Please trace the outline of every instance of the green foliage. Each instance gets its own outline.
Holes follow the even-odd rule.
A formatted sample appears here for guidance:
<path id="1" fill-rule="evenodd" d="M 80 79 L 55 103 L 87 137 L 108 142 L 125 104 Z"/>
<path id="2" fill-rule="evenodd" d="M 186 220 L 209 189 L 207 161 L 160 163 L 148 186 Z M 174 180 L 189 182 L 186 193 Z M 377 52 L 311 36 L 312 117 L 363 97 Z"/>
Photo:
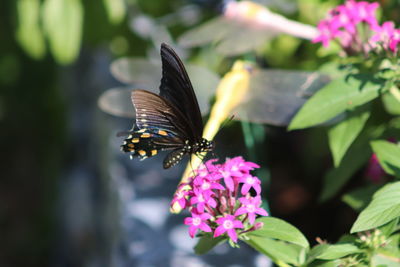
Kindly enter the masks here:
<path id="1" fill-rule="evenodd" d="M 386 185 L 375 193 L 371 202 L 360 214 L 356 221 L 351 229 L 351 233 L 363 231 L 378 227 L 400 216 L 400 182 L 394 182 Z"/>
<path id="2" fill-rule="evenodd" d="M 350 112 L 346 112 L 346 118 L 341 122 L 336 124 L 330 128 L 328 132 L 330 148 L 332 153 L 333 158 L 335 167 L 338 167 L 343 157 L 350 146 L 362 130 L 366 122 L 370 116 L 370 108 L 366 105 L 355 109 L 355 110 Z"/>
<path id="3" fill-rule="evenodd" d="M 384 85 L 383 80 L 374 78 L 367 74 L 362 74 L 358 75 L 352 75 L 336 79 L 321 89 L 310 99 L 306 103 L 300 110 L 292 120 L 288 128 L 289 130 L 302 129 L 320 124 L 346 111 L 351 110 L 378 97 L 383 86 Z"/>
<path id="4" fill-rule="evenodd" d="M 45 54 L 46 49 L 44 36 L 40 26 L 40 0 L 16 0 L 16 5 L 18 24 L 16 32 L 16 38 L 19 43 L 24 50 L 28 54 L 35 59 L 41 59 Z"/>
<path id="5" fill-rule="evenodd" d="M 277 239 L 295 244 L 300 246 L 304 248 L 309 248 L 309 244 L 307 240 L 301 232 L 296 228 L 290 224 L 278 218 L 270 217 L 265 217 L 257 220 L 257 222 L 262 222 L 263 226 L 261 229 L 251 232 L 251 236 L 258 236 L 266 238 L 270 238 Z"/>
<path id="6" fill-rule="evenodd" d="M 400 178 L 400 146 L 383 140 L 378 140 L 380 141 L 373 141 L 371 144 L 373 150 L 376 154 L 378 158 L 379 162 L 386 172 L 391 175 L 395 175 L 396 177 Z"/>
<path id="7" fill-rule="evenodd" d="M 80 50 L 82 36 L 83 18 L 84 12 L 82 4 L 80 0 L 45 0 L 43 8 L 43 18 L 44 28 L 49 39 L 49 45 L 52 53 L 57 61 L 62 64 L 68 64 L 74 61 L 78 55 Z"/>

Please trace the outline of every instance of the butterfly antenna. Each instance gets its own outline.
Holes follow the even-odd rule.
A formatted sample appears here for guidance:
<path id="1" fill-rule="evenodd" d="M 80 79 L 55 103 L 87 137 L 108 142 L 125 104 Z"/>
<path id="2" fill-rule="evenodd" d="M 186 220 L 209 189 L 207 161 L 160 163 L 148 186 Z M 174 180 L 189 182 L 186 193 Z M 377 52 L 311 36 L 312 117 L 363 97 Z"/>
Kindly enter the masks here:
<path id="1" fill-rule="evenodd" d="M 223 129 L 226 125 L 228 123 L 234 119 L 235 115 L 232 115 L 229 119 L 225 119 L 225 120 L 222 124 L 219 130 Z"/>

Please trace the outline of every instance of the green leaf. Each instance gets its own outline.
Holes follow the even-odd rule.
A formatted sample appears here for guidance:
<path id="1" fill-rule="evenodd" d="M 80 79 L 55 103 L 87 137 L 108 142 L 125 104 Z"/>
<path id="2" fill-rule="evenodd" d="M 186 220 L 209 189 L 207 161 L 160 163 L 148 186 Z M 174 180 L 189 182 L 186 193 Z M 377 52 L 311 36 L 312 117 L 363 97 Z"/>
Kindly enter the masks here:
<path id="1" fill-rule="evenodd" d="M 262 228 L 255 231 L 249 233 L 249 236 L 253 236 L 253 235 L 261 237 L 272 238 L 293 243 L 298 245 L 304 248 L 309 248 L 309 244 L 307 240 L 301 232 L 295 227 L 288 223 L 283 220 L 277 218 L 271 217 L 264 217 L 256 220 L 257 222 L 261 222 L 264 224 Z"/>
<path id="2" fill-rule="evenodd" d="M 301 129 L 317 125 L 335 117 L 346 110 L 351 110 L 378 97 L 383 84 L 383 80 L 375 79 L 369 75 L 355 75 L 335 79 L 324 87 L 308 100 L 292 120 L 289 126 L 289 130 Z"/>
<path id="3" fill-rule="evenodd" d="M 379 162 L 385 171 L 389 174 L 394 175 L 398 177 L 400 177 L 400 147 L 396 144 L 383 140 L 380 140 L 376 141 L 370 142 L 373 150 L 377 155 Z"/>
<path id="4" fill-rule="evenodd" d="M 320 201 L 325 201 L 330 198 L 333 197 L 352 176 L 357 171 L 365 164 L 371 155 L 371 150 L 369 144 L 370 140 L 380 137 L 387 127 L 385 123 L 382 123 L 379 117 L 374 118 L 374 112 L 368 121 L 363 130 L 350 147 L 338 167 L 332 169 L 325 175 L 324 180 L 323 189 L 321 193 Z"/>
<path id="5" fill-rule="evenodd" d="M 387 252 L 381 252 L 381 253 L 373 255 L 370 266 L 379 267 L 396 267 L 400 266 L 400 261 L 399 254 L 397 253 L 395 254 Z"/>
<path id="6" fill-rule="evenodd" d="M 125 16 L 126 11 L 125 4 L 123 0 L 103 0 L 104 5 L 106 9 L 109 21 L 113 24 L 118 24 L 122 22 Z"/>
<path id="7" fill-rule="evenodd" d="M 379 227 L 379 229 L 382 233 L 384 235 L 387 237 L 391 236 L 397 229 L 397 226 L 399 222 L 400 217 L 395 219 L 387 223 L 382 226 Z"/>
<path id="8" fill-rule="evenodd" d="M 321 254 L 316 257 L 317 259 L 330 260 L 338 259 L 346 256 L 352 254 L 358 253 L 362 253 L 362 251 L 356 246 L 352 244 L 348 243 L 349 244 L 344 244 L 328 245 Z"/>
<path id="9" fill-rule="evenodd" d="M 18 24 L 16 32 L 16 38 L 19 43 L 28 55 L 35 59 L 40 59 L 44 57 L 46 51 L 44 35 L 43 34 L 40 27 L 40 0 L 18 0 L 16 4 Z"/>
<path id="10" fill-rule="evenodd" d="M 56 61 L 62 64 L 68 64 L 74 61 L 78 56 L 80 49 L 82 35 L 83 21 L 83 7 L 80 0 L 45 0 L 43 8 L 43 22 L 49 41 L 51 51 Z"/>
<path id="11" fill-rule="evenodd" d="M 219 244 L 226 240 L 226 238 L 224 237 L 219 237 L 215 238 L 210 235 L 205 235 L 201 237 L 198 242 L 194 248 L 195 253 L 199 255 L 205 254 L 206 253 Z"/>
<path id="12" fill-rule="evenodd" d="M 369 158 L 371 154 L 370 148 L 367 146 L 359 146 L 350 149 L 346 154 L 341 162 L 339 166 L 328 171 L 324 178 L 324 182 L 322 191 L 320 197 L 321 202 L 325 201 L 333 197 L 352 176 L 355 172 L 359 170 Z"/>
<path id="13" fill-rule="evenodd" d="M 304 248 L 298 246 L 293 244 L 267 238 L 255 235 L 249 235 L 249 240 L 245 240 L 246 243 L 261 253 L 271 258 L 275 262 L 283 261 L 284 262 L 296 265 L 301 264 L 299 261 L 301 253 Z"/>
<path id="14" fill-rule="evenodd" d="M 316 260 L 318 256 L 322 254 L 324 251 L 328 249 L 329 245 L 327 244 L 319 244 L 315 246 L 308 252 L 306 263 L 308 264 Z"/>
<path id="15" fill-rule="evenodd" d="M 328 132 L 329 142 L 330 147 L 334 162 L 334 167 L 338 167 L 343 157 L 350 146 L 362 130 L 366 122 L 370 116 L 370 110 L 369 105 L 364 105 L 348 113 L 345 119 L 337 124 L 331 127 Z"/>
<path id="16" fill-rule="evenodd" d="M 372 195 L 382 186 L 373 184 L 374 185 L 369 185 L 355 190 L 342 196 L 342 201 L 344 202 L 357 211 L 360 211 L 367 206 L 367 204 L 371 201 L 372 197 Z"/>
<path id="17" fill-rule="evenodd" d="M 351 233 L 363 231 L 378 227 L 400 216 L 400 182 L 394 182 L 386 185 L 374 194 L 372 202 L 361 212 L 353 226 L 351 230 Z"/>
<path id="18" fill-rule="evenodd" d="M 395 115 L 400 115 L 400 103 L 391 93 L 387 93 L 382 96 L 382 100 L 386 111 L 390 114 Z"/>

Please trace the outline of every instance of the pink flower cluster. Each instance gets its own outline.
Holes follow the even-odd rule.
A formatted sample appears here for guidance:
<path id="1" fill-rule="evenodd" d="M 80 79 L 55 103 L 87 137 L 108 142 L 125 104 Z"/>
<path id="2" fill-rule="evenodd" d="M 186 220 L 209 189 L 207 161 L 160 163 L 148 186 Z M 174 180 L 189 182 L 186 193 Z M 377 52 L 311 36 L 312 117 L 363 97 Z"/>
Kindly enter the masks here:
<path id="1" fill-rule="evenodd" d="M 364 1 L 357 2 L 354 0 L 349 0 L 344 4 L 338 6 L 330 11 L 327 18 L 321 21 L 318 26 L 319 34 L 313 41 L 314 43 L 321 42 L 326 48 L 331 41 L 338 41 L 339 43 L 348 54 L 352 54 L 362 52 L 366 54 L 372 50 L 378 51 L 381 48 L 386 51 L 396 54 L 398 50 L 398 46 L 400 42 L 400 29 L 395 29 L 394 22 L 388 21 L 379 26 L 375 13 L 380 4 L 376 2 L 371 3 Z"/>
<path id="2" fill-rule="evenodd" d="M 172 201 L 171 206 L 178 203 L 182 209 L 187 208 L 191 213 L 191 217 L 185 218 L 184 223 L 189 226 L 189 235 L 193 238 L 198 230 L 209 233 L 213 233 L 213 237 L 217 237 L 226 233 L 231 240 L 236 243 L 239 234 L 258 229 L 262 225 L 255 225 L 255 220 L 257 215 L 268 216 L 268 214 L 264 209 L 260 208 L 261 202 L 261 182 L 258 178 L 251 175 L 249 171 L 260 167 L 256 164 L 251 162 L 247 162 L 241 157 L 236 157 L 228 160 L 223 164 L 215 164 L 216 159 L 210 160 L 196 170 L 196 175 L 190 178 L 188 183 L 180 185 Z M 252 197 L 250 193 L 251 188 L 254 193 Z"/>

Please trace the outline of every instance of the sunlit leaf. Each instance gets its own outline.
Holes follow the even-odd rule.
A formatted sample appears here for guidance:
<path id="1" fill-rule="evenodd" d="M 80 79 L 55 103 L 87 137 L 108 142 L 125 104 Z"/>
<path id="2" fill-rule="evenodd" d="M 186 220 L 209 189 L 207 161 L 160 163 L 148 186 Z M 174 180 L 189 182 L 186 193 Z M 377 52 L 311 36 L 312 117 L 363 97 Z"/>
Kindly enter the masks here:
<path id="1" fill-rule="evenodd" d="M 309 248 L 309 244 L 307 240 L 303 234 L 295 227 L 281 219 L 272 217 L 264 217 L 256 220 L 257 222 L 261 222 L 264 224 L 262 228 L 251 233 L 250 235 L 254 235 L 258 236 L 271 238 L 289 242 L 299 245 L 305 248 Z"/>
<path id="2" fill-rule="evenodd" d="M 51 51 L 55 59 L 62 64 L 67 64 L 73 62 L 78 56 L 80 49 L 82 35 L 83 21 L 83 12 L 84 12 L 82 4 L 80 0 L 45 0 L 43 8 L 43 22 L 49 41 Z"/>
<path id="3" fill-rule="evenodd" d="M 400 103 L 392 94 L 388 93 L 383 95 L 382 100 L 385 108 L 387 112 L 393 115 L 400 115 Z"/>
<path id="4" fill-rule="evenodd" d="M 358 135 L 362 130 L 364 126 L 370 115 L 370 106 L 362 106 L 352 111 L 347 113 L 346 118 L 342 121 L 331 127 L 328 132 L 329 142 L 330 148 L 333 158 L 335 167 L 337 167 L 348 149 Z"/>
<path id="5" fill-rule="evenodd" d="M 380 187 L 380 185 L 378 185 L 372 184 L 374 185 L 370 185 L 363 187 L 359 188 L 346 194 L 342 197 L 342 201 L 344 202 L 357 211 L 361 211 L 361 209 L 365 208 L 372 198 L 372 196 Z"/>
<path id="6" fill-rule="evenodd" d="M 361 253 L 362 251 L 356 246 L 352 244 L 348 243 L 349 244 L 343 244 L 327 245 L 327 246 L 323 252 L 316 257 L 317 259 L 330 260 L 341 258 L 351 254 L 357 253 Z"/>
<path id="7" fill-rule="evenodd" d="M 282 261 L 286 263 L 294 264 L 296 267 L 299 263 L 300 255 L 304 249 L 299 246 L 294 244 L 268 238 L 252 235 L 249 240 L 246 240 L 246 243 L 261 253 L 269 257 L 275 261 Z"/>
<path id="8" fill-rule="evenodd" d="M 103 0 L 103 2 L 105 6 L 110 23 L 117 24 L 119 23 L 124 19 L 126 11 L 124 0 Z"/>
<path id="9" fill-rule="evenodd" d="M 36 59 L 42 59 L 46 51 L 44 36 L 41 30 L 40 25 L 40 0 L 16 0 L 17 10 L 17 14 L 18 24 L 16 32 L 16 38 L 23 49 L 32 57 Z"/>
<path id="10" fill-rule="evenodd" d="M 381 140 L 377 141 L 373 141 L 371 144 L 373 150 L 377 155 L 379 162 L 384 169 L 388 174 L 394 175 L 398 177 L 400 177 L 400 146 L 396 144 L 384 140 Z"/>
<path id="11" fill-rule="evenodd" d="M 264 123 L 281 126 L 286 126 L 291 120 L 298 110 L 312 95 L 329 82 L 329 77 L 315 72 L 276 70 L 259 70 L 255 69 L 252 73 L 250 81 L 250 87 L 248 93 L 237 108 L 233 112 L 236 118 L 257 123 Z"/>
<path id="12" fill-rule="evenodd" d="M 375 79 L 369 75 L 360 75 L 362 74 L 337 78 L 328 84 L 317 93 L 303 106 L 290 123 L 289 128 L 290 130 L 306 128 L 320 124 L 334 117 L 347 110 L 351 110 L 378 97 L 383 86 L 383 80 Z"/>
<path id="13" fill-rule="evenodd" d="M 400 260 L 398 256 L 398 253 L 394 253 L 386 252 L 383 251 L 379 253 L 372 256 L 370 266 L 385 267 L 396 267 L 400 266 Z"/>
<path id="14" fill-rule="evenodd" d="M 195 253 L 199 255 L 201 255 L 206 253 L 219 244 L 226 240 L 226 238 L 224 237 L 217 237 L 215 238 L 209 235 L 205 235 L 200 238 L 198 242 L 194 248 Z"/>
<path id="15" fill-rule="evenodd" d="M 371 202 L 359 215 L 351 230 L 351 233 L 363 231 L 378 227 L 400 216 L 400 182 L 393 183 L 389 183 L 375 193 Z"/>

